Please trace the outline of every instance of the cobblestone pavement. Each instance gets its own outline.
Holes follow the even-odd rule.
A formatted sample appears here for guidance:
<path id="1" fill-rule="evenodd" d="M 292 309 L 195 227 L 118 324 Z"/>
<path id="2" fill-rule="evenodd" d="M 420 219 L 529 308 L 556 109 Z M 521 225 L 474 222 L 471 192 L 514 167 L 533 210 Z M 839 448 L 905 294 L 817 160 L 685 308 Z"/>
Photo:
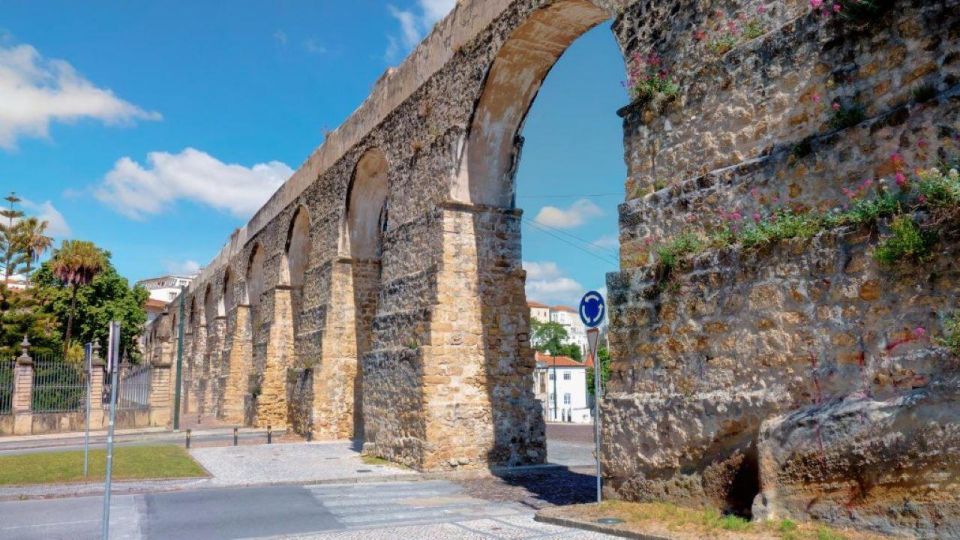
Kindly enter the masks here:
<path id="1" fill-rule="evenodd" d="M 278 444 L 242 447 L 217 447 L 193 449 L 190 454 L 213 475 L 211 485 L 222 486 L 245 485 L 333 480 L 363 479 L 380 476 L 418 475 L 413 471 L 393 466 L 365 464 L 356 448 L 350 441 L 296 444 Z"/>

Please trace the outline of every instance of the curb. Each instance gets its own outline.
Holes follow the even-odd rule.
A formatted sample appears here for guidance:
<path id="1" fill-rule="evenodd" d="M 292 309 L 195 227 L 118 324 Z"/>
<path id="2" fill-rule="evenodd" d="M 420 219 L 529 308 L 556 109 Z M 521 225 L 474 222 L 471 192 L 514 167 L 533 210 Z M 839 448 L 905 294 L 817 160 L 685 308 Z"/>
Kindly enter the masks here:
<path id="1" fill-rule="evenodd" d="M 535 521 L 547 524 L 599 533 L 622 538 L 626 538 L 636 540 L 672 540 L 671 538 L 629 531 L 599 524 L 585 521 L 542 515 L 541 511 L 536 513 L 534 519 Z"/>

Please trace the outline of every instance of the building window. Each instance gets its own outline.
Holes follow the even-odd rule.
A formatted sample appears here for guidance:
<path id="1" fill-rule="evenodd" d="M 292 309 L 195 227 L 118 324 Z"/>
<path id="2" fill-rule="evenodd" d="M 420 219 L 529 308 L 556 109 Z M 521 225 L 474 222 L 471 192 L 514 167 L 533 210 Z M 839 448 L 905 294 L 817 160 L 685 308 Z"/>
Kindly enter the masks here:
<path id="1" fill-rule="evenodd" d="M 555 373 L 551 372 L 549 374 L 549 380 L 551 380 L 551 381 L 555 379 Z"/>
<path id="2" fill-rule="evenodd" d="M 570 405 L 571 403 L 571 394 L 569 393 L 565 393 L 563 397 L 563 404 L 566 405 Z"/>
<path id="3" fill-rule="evenodd" d="M 554 401 L 554 394 L 552 393 L 550 393 L 548 398 L 550 403 L 552 404 Z"/>
<path id="4" fill-rule="evenodd" d="M 563 375 L 563 380 L 564 380 L 568 381 L 572 379 L 572 374 L 569 372 L 564 372 Z"/>

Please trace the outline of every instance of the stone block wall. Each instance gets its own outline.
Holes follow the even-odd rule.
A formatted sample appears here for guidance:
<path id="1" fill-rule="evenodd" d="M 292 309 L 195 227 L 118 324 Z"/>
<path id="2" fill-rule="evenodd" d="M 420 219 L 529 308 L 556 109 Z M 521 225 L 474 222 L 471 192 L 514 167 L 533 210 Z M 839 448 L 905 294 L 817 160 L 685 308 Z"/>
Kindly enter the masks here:
<path id="1" fill-rule="evenodd" d="M 875 227 L 844 227 L 755 249 L 740 245 L 709 249 L 665 274 L 655 249 L 684 233 L 705 235 L 767 219 L 776 210 L 825 213 L 851 205 L 850 190 L 871 199 L 881 177 L 894 189 L 893 176 L 960 157 L 960 80 L 960 5 L 955 1 L 908 1 L 863 26 L 811 13 L 807 2 L 642 2 L 614 25 L 631 53 L 659 52 L 681 86 L 678 98 L 656 107 L 640 102 L 623 109 L 629 197 L 620 207 L 621 272 L 609 275 L 612 375 L 603 407 L 603 455 L 607 493 L 623 498 L 708 504 L 755 517 L 813 518 L 887 532 L 955 538 L 960 486 L 945 475 L 931 473 L 932 462 L 952 471 L 953 432 L 960 427 L 949 390 L 960 360 L 940 343 L 947 321 L 960 307 L 956 225 L 943 224 L 933 257 L 922 265 L 881 266 L 872 256 L 880 237 L 890 234 L 887 221 Z M 710 30 L 718 11 L 764 20 L 764 34 L 718 55 L 708 50 Z M 862 106 L 863 116 L 853 126 L 830 124 L 836 102 L 838 109 Z M 934 96 L 920 103 L 913 92 L 922 86 Z M 679 6 L 687 7 L 672 17 L 650 17 Z M 881 462 L 883 472 L 864 473 Z"/>

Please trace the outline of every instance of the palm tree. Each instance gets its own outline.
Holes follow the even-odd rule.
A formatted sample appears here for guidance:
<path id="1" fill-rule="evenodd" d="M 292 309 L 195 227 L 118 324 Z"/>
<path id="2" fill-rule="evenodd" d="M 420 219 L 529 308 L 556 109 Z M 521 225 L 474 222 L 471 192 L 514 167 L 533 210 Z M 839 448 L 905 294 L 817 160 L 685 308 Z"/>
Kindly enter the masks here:
<path id="1" fill-rule="evenodd" d="M 104 253 L 91 242 L 76 240 L 64 240 L 59 249 L 55 251 L 51 263 L 51 271 L 63 284 L 72 287 L 71 301 L 64 343 L 65 356 L 70 343 L 78 288 L 87 285 L 102 271 L 106 268 L 107 262 Z"/>
<path id="2" fill-rule="evenodd" d="M 45 234 L 48 225 L 48 221 L 41 221 L 35 217 L 31 217 L 21 221 L 18 225 L 19 229 L 19 242 L 25 255 L 26 271 L 26 275 L 28 280 L 33 262 L 38 262 L 40 258 L 52 245 L 53 239 Z"/>

